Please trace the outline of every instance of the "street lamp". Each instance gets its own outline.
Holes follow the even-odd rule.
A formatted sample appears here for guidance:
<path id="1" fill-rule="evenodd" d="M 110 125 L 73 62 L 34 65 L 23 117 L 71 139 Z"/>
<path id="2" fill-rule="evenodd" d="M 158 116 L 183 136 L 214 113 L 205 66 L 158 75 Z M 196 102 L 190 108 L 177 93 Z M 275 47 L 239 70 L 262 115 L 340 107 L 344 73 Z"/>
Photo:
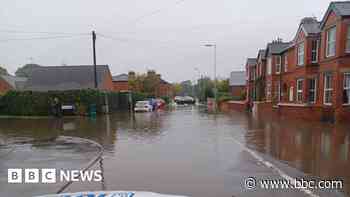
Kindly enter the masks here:
<path id="1" fill-rule="evenodd" d="M 205 44 L 204 47 L 209 47 L 214 48 L 214 96 L 215 100 L 214 107 L 216 111 L 217 94 L 217 83 L 216 85 L 217 81 L 216 71 L 217 69 L 217 45 L 215 44 Z"/>

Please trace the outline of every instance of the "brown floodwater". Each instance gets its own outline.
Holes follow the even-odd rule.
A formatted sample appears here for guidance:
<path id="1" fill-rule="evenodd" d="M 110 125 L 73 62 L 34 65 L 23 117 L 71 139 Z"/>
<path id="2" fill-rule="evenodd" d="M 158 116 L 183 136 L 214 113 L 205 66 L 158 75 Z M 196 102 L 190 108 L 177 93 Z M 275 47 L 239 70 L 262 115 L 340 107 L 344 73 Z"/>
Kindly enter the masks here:
<path id="1" fill-rule="evenodd" d="M 74 143 L 54 141 L 46 141 L 46 139 L 54 139 L 59 136 L 72 136 L 91 139 L 101 144 L 105 150 L 102 161 L 96 164 L 92 169 L 103 169 L 104 182 L 92 183 L 73 183 L 65 192 L 100 190 L 117 190 L 148 191 L 161 193 L 203 197 L 240 196 L 308 196 L 299 191 L 294 191 L 285 193 L 268 191 L 249 192 L 243 187 L 244 177 L 265 177 L 280 178 L 277 174 L 260 164 L 236 142 L 238 142 L 255 151 L 265 159 L 273 163 L 290 176 L 317 177 L 323 179 L 343 179 L 349 189 L 350 173 L 347 169 L 350 165 L 350 130 L 349 124 L 338 125 L 264 118 L 254 118 L 244 113 L 216 114 L 209 113 L 204 109 L 189 107 L 160 112 L 133 114 L 121 112 L 110 115 L 93 118 L 82 117 L 58 119 L 52 118 L 26 119 L 6 118 L 0 119 L 0 196 L 33 196 L 56 192 L 63 183 L 49 184 L 7 184 L 7 168 L 39 168 L 78 169 L 96 155 L 96 147 L 79 141 Z M 330 192 L 319 196 L 341 196 L 347 193 Z"/>

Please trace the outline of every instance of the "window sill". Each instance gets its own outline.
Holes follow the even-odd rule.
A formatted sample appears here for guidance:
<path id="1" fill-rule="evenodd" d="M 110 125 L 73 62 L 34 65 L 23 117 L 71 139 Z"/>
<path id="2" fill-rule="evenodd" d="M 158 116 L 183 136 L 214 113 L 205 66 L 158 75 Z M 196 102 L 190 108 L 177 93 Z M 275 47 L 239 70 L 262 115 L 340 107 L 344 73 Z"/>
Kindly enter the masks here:
<path id="1" fill-rule="evenodd" d="M 242 105 L 247 103 L 247 102 L 243 100 L 244 101 L 228 101 L 228 103 L 235 104 L 242 104 Z"/>
<path id="2" fill-rule="evenodd" d="M 335 57 L 335 53 L 334 55 L 327 56 L 324 58 L 328 59 L 333 58 Z"/>
<path id="3" fill-rule="evenodd" d="M 305 104 L 297 103 L 278 103 L 278 106 L 282 106 L 297 107 L 306 107 L 310 106 L 310 105 L 303 103 Z"/>

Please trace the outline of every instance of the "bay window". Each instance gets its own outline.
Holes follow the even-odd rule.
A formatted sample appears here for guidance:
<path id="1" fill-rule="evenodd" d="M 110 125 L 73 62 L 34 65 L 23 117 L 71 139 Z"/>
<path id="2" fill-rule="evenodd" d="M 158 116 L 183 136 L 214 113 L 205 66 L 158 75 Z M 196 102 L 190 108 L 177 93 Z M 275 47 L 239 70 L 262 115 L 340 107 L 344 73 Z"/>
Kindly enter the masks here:
<path id="1" fill-rule="evenodd" d="M 287 53 L 284 57 L 284 72 L 288 72 L 288 56 Z"/>
<path id="2" fill-rule="evenodd" d="M 276 56 L 276 74 L 280 74 L 281 70 L 281 62 L 282 64 L 281 56 Z"/>
<path id="3" fill-rule="evenodd" d="M 319 44 L 318 40 L 314 40 L 313 39 L 312 44 L 311 59 L 312 63 L 317 63 L 318 61 L 318 46 L 319 46 L 318 42 Z"/>
<path id="4" fill-rule="evenodd" d="M 270 56 L 267 60 L 267 75 L 271 75 L 272 73 L 272 61 Z"/>
<path id="5" fill-rule="evenodd" d="M 308 86 L 309 84 L 308 91 L 309 89 L 308 94 L 309 92 L 308 99 L 309 103 L 316 103 L 316 80 L 315 78 L 313 79 L 309 79 L 309 83 Z"/>
<path id="6" fill-rule="evenodd" d="M 300 43 L 297 49 L 297 55 L 298 53 L 297 58 L 297 62 L 298 66 L 300 66 L 304 65 L 304 55 L 305 45 L 303 41 L 302 43 Z"/>
<path id="7" fill-rule="evenodd" d="M 303 100 L 303 81 L 305 80 L 301 79 L 298 79 L 297 82 L 297 100 L 298 102 L 302 102 Z"/>
<path id="8" fill-rule="evenodd" d="M 272 85 L 270 81 L 268 81 L 267 84 L 266 88 L 266 92 L 267 100 L 270 101 L 271 99 L 271 92 L 272 86 L 271 88 Z"/>
<path id="9" fill-rule="evenodd" d="M 336 27 L 333 27 L 329 29 L 326 33 L 327 38 L 326 53 L 326 57 L 330 57 L 335 55 L 336 51 Z"/>
<path id="10" fill-rule="evenodd" d="M 327 74 L 324 75 L 324 104 L 326 105 L 330 105 L 332 104 L 333 90 L 333 81 L 332 83 L 333 78 L 332 74 L 327 73 Z"/>

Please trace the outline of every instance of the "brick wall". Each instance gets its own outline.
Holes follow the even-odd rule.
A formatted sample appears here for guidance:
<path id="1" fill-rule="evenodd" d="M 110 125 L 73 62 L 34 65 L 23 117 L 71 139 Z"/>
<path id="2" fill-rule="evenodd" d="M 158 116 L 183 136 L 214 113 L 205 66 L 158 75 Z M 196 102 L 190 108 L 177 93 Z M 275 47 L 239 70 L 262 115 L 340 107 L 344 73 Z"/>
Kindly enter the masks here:
<path id="1" fill-rule="evenodd" d="M 219 109 L 224 112 L 237 111 L 242 112 L 247 111 L 248 107 L 248 103 L 245 101 L 228 101 L 226 102 L 221 102 L 219 105 Z"/>
<path id="2" fill-rule="evenodd" d="M 243 86 L 230 86 L 230 91 L 232 96 L 236 97 L 240 97 L 244 94 L 246 90 L 246 86 L 245 85 Z"/>
<path id="3" fill-rule="evenodd" d="M 295 106 L 291 105 L 289 106 L 279 106 L 278 110 L 277 110 L 280 117 L 285 118 L 297 120 L 315 121 L 319 121 L 323 119 L 329 119 L 323 116 L 323 110 L 321 107 L 307 106 Z"/>
<path id="4" fill-rule="evenodd" d="M 160 85 L 159 86 L 156 94 L 158 94 L 155 96 L 160 97 L 164 97 L 166 96 L 173 97 L 173 86 L 170 84 L 160 83 Z"/>
<path id="5" fill-rule="evenodd" d="M 7 82 L 0 78 L 0 95 L 7 94 L 5 93 L 13 88 L 7 83 Z"/>
<path id="6" fill-rule="evenodd" d="M 113 90 L 117 92 L 122 91 L 129 91 L 129 83 L 126 81 L 114 81 L 113 84 Z"/>
<path id="7" fill-rule="evenodd" d="M 102 87 L 104 90 L 113 91 L 114 89 L 112 78 L 111 74 L 109 73 L 107 74 L 106 74 L 104 79 L 103 82 L 103 87 Z"/>

